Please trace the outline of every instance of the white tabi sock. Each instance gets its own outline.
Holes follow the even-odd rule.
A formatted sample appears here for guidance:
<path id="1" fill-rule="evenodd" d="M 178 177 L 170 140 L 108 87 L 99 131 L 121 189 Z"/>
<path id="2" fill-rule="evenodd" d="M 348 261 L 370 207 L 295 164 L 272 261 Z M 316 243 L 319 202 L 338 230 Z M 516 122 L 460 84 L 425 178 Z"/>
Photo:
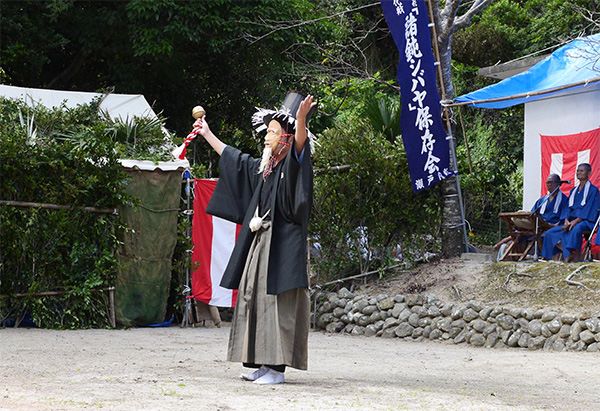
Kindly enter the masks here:
<path id="1" fill-rule="evenodd" d="M 243 380 L 250 381 L 255 381 L 264 375 L 269 371 L 269 368 L 265 367 L 266 366 L 261 366 L 261 367 L 252 372 L 248 373 L 241 374 L 241 376 L 240 376 Z"/>
<path id="2" fill-rule="evenodd" d="M 261 377 L 254 381 L 255 384 L 264 385 L 282 384 L 285 380 L 284 376 L 284 372 L 279 372 L 272 369 L 268 368 L 268 371 Z"/>

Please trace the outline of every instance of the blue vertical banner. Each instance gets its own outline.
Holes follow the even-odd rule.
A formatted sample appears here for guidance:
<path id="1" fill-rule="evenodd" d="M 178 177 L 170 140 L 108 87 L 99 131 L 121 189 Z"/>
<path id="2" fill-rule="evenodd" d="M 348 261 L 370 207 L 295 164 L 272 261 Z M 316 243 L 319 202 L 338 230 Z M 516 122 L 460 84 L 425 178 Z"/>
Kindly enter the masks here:
<path id="1" fill-rule="evenodd" d="M 432 49 L 426 0 L 381 0 L 384 16 L 400 54 L 397 76 L 401 91 L 401 123 L 402 137 L 406 152 L 412 188 L 415 192 L 430 188 L 444 179 L 455 174 L 450 167 L 449 143 L 442 123 L 440 99 L 436 83 L 436 71 Z"/>

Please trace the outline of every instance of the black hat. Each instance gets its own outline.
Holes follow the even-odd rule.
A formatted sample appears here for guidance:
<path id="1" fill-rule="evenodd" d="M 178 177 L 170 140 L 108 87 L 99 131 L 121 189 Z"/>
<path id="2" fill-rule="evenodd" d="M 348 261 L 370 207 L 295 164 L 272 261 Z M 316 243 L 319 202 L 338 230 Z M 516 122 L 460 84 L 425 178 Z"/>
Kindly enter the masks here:
<path id="1" fill-rule="evenodd" d="M 305 97 L 297 92 L 288 92 L 279 110 L 271 110 L 257 107 L 257 112 L 254 113 L 252 117 L 252 124 L 258 134 L 267 130 L 269 122 L 272 120 L 277 120 L 287 132 L 295 132 L 296 126 L 296 118 L 295 118 L 298 108 Z M 307 129 L 307 133 L 312 145 L 316 137 Z M 316 106 L 311 109 L 307 115 L 306 120 L 307 124 L 310 117 L 316 108 Z"/>

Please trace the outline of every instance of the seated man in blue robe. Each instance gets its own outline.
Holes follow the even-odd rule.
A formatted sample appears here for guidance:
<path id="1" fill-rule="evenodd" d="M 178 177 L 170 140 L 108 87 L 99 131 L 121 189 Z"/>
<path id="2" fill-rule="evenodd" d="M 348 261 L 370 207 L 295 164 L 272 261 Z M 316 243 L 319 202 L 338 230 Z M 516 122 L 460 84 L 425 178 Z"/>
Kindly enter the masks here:
<path id="1" fill-rule="evenodd" d="M 561 218 L 562 211 L 567 205 L 568 198 L 560 191 L 560 186 L 563 182 L 557 174 L 550 174 L 546 181 L 547 194 L 538 199 L 531 210 L 532 214 L 539 213 L 540 217 L 547 223 L 555 226 L 562 223 Z"/>
<path id="2" fill-rule="evenodd" d="M 586 163 L 582 163 L 577 168 L 577 177 L 580 183 L 570 191 L 568 206 L 563 211 L 561 217 L 564 221 L 564 225 L 555 227 L 547 231 L 544 235 L 544 240 L 542 250 L 542 255 L 545 259 L 550 260 L 560 251 L 558 247 L 559 243 L 562 249 L 563 260 L 572 261 L 580 254 L 583 233 L 591 231 L 598 216 L 600 205 L 600 195 L 597 188 L 589 181 L 592 169 L 590 164 Z"/>

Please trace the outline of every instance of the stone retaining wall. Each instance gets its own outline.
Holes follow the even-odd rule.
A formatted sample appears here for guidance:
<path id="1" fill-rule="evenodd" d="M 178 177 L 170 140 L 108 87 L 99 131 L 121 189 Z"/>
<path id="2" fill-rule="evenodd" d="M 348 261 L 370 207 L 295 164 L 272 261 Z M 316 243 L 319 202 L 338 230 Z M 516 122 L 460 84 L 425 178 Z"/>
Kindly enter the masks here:
<path id="1" fill-rule="evenodd" d="M 316 324 L 318 328 L 331 332 L 343 332 L 355 335 L 376 336 L 384 338 L 401 338 L 418 341 L 425 339 L 446 341 L 457 344 L 466 343 L 474 346 L 527 348 L 533 350 L 540 349 L 558 351 L 600 351 L 600 320 L 598 314 L 583 313 L 579 315 L 561 314 L 555 311 L 491 306 L 472 301 L 465 303 L 445 303 L 433 296 L 414 294 L 389 296 L 384 294 L 376 296 L 357 295 L 344 288 L 336 293 L 323 293 L 317 296 Z"/>

